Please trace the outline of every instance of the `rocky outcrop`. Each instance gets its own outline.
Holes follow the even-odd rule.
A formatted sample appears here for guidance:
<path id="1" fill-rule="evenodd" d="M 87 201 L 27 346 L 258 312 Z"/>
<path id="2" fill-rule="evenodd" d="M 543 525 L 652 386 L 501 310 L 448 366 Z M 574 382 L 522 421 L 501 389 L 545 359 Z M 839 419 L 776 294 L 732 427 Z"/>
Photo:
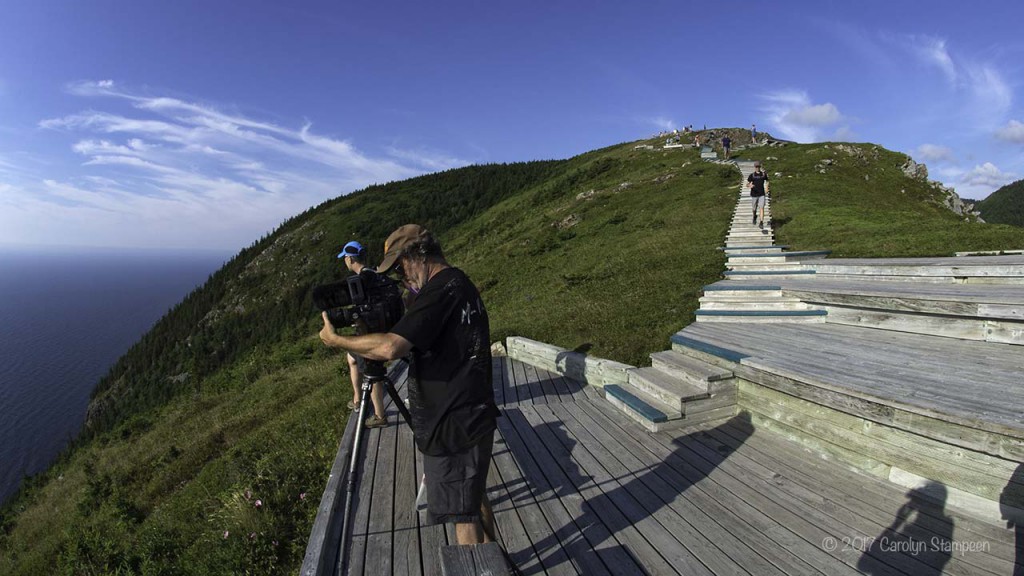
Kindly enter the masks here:
<path id="1" fill-rule="evenodd" d="M 928 169 L 924 163 L 918 163 L 908 156 L 900 168 L 907 177 L 928 183 L 938 194 L 938 202 L 951 211 L 967 220 L 985 222 L 980 218 L 980 213 L 976 211 L 972 202 L 965 202 L 959 197 L 954 188 L 938 181 L 928 180 Z"/>
<path id="2" fill-rule="evenodd" d="M 906 162 L 901 167 L 901 169 L 906 176 L 917 180 L 926 181 L 928 180 L 928 172 L 927 167 L 924 163 L 919 164 L 909 157 L 908 156 Z"/>
<path id="3" fill-rule="evenodd" d="M 980 215 L 980 212 L 976 211 L 973 202 L 965 201 L 959 197 L 954 188 L 945 185 L 937 181 L 930 181 L 931 186 L 941 194 L 942 202 L 944 206 L 958 215 L 977 222 L 984 222 Z"/>

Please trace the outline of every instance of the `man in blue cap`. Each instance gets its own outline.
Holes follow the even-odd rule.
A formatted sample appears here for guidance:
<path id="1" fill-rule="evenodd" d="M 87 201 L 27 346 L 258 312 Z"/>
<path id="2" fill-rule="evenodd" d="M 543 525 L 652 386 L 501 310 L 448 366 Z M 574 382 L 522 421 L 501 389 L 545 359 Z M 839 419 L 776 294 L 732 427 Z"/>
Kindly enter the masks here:
<path id="1" fill-rule="evenodd" d="M 366 266 L 366 250 L 358 241 L 351 241 L 346 244 L 338 256 L 349 271 L 359 275 L 375 275 L 376 271 L 370 267 Z M 348 408 L 357 410 L 361 392 L 361 384 L 365 362 L 364 358 L 349 352 L 347 356 L 353 393 L 353 400 L 348 403 Z M 377 382 L 373 385 L 371 396 L 374 412 L 364 423 L 367 428 L 383 427 L 387 425 L 387 418 L 383 408 L 383 390 L 381 382 Z M 367 284 L 372 284 L 372 278 L 365 278 Z"/>

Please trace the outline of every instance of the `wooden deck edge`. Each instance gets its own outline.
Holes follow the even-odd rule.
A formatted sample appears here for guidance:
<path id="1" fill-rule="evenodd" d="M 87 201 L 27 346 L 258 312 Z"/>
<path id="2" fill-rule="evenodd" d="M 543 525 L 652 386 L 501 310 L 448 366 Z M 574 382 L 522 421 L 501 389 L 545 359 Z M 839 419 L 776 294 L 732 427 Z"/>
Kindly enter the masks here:
<path id="1" fill-rule="evenodd" d="M 976 417 L 933 410 L 861 391 L 811 380 L 751 357 L 744 357 L 734 373 L 753 382 L 799 398 L 832 407 L 867 418 L 880 424 L 893 426 L 919 435 L 995 456 L 1019 461 L 1024 459 L 1024 432 Z"/>
<path id="2" fill-rule="evenodd" d="M 352 413 L 344 430 L 335 459 L 314 520 L 300 572 L 301 576 L 324 576 L 334 574 L 338 560 L 342 528 L 341 523 L 341 509 L 344 505 L 346 484 L 356 428 L 357 414 Z M 388 373 L 389 378 L 396 384 L 408 366 L 405 362 L 395 362 Z"/>
<path id="3" fill-rule="evenodd" d="M 513 336 L 506 339 L 506 347 L 509 358 L 558 374 L 581 383 L 601 388 L 609 384 L 621 385 L 628 383 L 628 371 L 636 368 L 627 364 L 600 358 L 522 337 Z"/>
<path id="4" fill-rule="evenodd" d="M 819 454 L 824 459 L 837 462 L 859 472 L 883 478 L 911 489 L 936 481 L 947 489 L 947 504 L 975 517 L 997 523 L 1009 516 L 1024 521 L 1024 502 L 1002 502 L 1004 493 L 1021 494 L 1022 486 L 1008 491 L 1020 460 L 998 455 L 1001 438 L 976 430 L 971 431 L 949 422 L 915 422 L 886 407 L 873 407 L 854 397 L 844 398 L 831 392 L 813 399 L 808 398 L 804 387 L 783 385 L 784 377 L 775 376 L 770 383 L 742 368 L 736 368 L 739 384 L 738 407 L 754 414 L 754 423 Z M 931 435 L 923 435 L 928 425 L 936 427 Z M 974 444 L 972 448 L 965 448 L 962 443 Z M 906 426 L 909 421 L 917 425 Z"/>
<path id="5" fill-rule="evenodd" d="M 338 559 L 339 541 L 341 534 L 340 509 L 344 504 L 345 479 L 347 478 L 357 418 L 351 414 L 342 437 L 313 525 L 300 572 L 301 576 L 317 576 L 333 574 Z"/>

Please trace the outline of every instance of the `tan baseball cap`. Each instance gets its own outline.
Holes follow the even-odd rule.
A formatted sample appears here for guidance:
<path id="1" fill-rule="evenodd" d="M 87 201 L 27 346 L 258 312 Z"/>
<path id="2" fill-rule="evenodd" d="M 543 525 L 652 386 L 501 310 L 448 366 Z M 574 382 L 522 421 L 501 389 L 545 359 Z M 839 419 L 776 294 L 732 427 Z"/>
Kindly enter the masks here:
<path id="1" fill-rule="evenodd" d="M 385 255 L 377 270 L 379 274 L 387 274 L 395 265 L 399 256 L 404 248 L 417 241 L 426 239 L 431 236 L 430 232 L 421 226 L 416 224 L 408 224 L 400 227 L 390 234 L 384 244 Z"/>

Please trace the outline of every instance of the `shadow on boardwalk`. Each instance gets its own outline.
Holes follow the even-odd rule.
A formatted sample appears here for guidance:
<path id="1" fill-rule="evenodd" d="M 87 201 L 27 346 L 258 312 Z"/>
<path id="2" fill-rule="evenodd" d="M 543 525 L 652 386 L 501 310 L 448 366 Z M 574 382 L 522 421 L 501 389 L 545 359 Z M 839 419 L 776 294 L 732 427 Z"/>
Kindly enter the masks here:
<path id="1" fill-rule="evenodd" d="M 529 487 L 541 503 L 559 499 L 571 519 L 560 524 L 552 523 L 553 533 L 538 536 L 532 548 L 513 552 L 512 558 L 525 574 L 537 574 L 569 561 L 581 574 L 643 574 L 681 571 L 688 574 L 688 564 L 700 572 L 707 570 L 700 558 L 700 541 L 706 541 L 688 514 L 680 496 L 705 477 L 730 455 L 734 449 L 722 445 L 697 457 L 691 449 L 698 436 L 706 438 L 708 433 L 700 430 L 671 440 L 671 452 L 666 459 L 647 452 L 646 456 L 628 445 L 644 441 L 636 437 L 622 444 L 593 416 L 572 417 L 566 408 L 552 408 L 550 419 L 517 412 L 508 414 L 516 429 L 526 432 L 521 435 L 527 449 L 543 471 L 543 478 L 528 474 Z M 744 413 L 720 425 L 720 429 L 753 430 L 748 414 Z M 637 430 L 637 437 L 646 436 Z"/>
<path id="2" fill-rule="evenodd" d="M 891 525 L 875 538 L 858 563 L 857 568 L 867 574 L 891 574 L 894 566 L 899 566 L 899 562 L 911 562 L 913 574 L 922 576 L 941 575 L 945 566 L 951 560 L 954 525 L 953 518 L 944 512 L 948 490 L 941 483 L 930 482 L 924 486 L 910 490 L 907 494 L 907 502 L 900 507 Z"/>
<path id="3" fill-rule="evenodd" d="M 1022 518 L 1022 510 L 1024 510 L 1024 464 L 1020 464 L 1015 470 L 1010 480 L 1000 496 L 1000 502 L 1003 519 L 1007 521 L 1007 527 L 1013 528 L 1015 533 L 1015 559 L 1016 563 L 1014 567 L 1013 576 L 1024 576 L 1024 518 Z"/>

